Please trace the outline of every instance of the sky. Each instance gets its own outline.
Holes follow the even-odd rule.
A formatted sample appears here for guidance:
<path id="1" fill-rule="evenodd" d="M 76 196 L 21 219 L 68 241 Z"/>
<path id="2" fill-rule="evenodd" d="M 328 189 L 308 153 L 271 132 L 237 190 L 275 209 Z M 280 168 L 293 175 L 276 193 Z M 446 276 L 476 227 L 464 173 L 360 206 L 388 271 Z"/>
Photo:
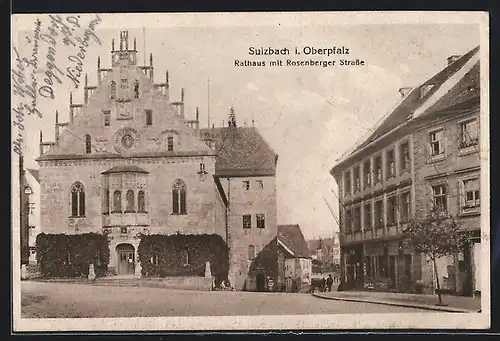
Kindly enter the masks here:
<path id="1" fill-rule="evenodd" d="M 83 103 L 84 72 L 88 74 L 89 85 L 96 85 L 97 56 L 101 56 L 101 67 L 111 67 L 111 40 L 115 37 L 115 46 L 119 46 L 119 30 L 129 29 L 129 48 L 136 37 L 140 65 L 152 52 L 156 83 L 164 82 L 165 70 L 169 72 L 171 98 L 180 99 L 180 89 L 185 88 L 186 118 L 194 118 L 195 107 L 199 107 L 201 127 L 208 126 L 208 107 L 210 111 L 210 124 L 219 128 L 228 115 L 229 109 L 233 105 L 239 126 L 252 126 L 252 121 L 278 156 L 277 181 L 278 224 L 299 224 L 306 239 L 332 237 L 339 228 L 326 203 L 327 201 L 338 217 L 337 186 L 329 171 L 339 157 L 370 132 L 371 128 L 385 116 L 401 98 L 398 90 L 402 87 L 418 85 L 446 66 L 446 57 L 465 53 L 479 44 L 479 26 L 475 24 L 448 23 L 380 24 L 339 24 L 332 20 L 302 25 L 259 21 L 258 25 L 244 22 L 222 25 L 203 25 L 190 17 L 184 22 L 182 16 L 176 16 L 173 24 L 163 20 L 149 21 L 145 30 L 136 21 L 127 28 L 127 21 L 103 15 L 95 31 L 100 43 L 92 41 L 83 59 L 81 85 L 77 90 L 69 78 L 61 77 L 62 83 L 53 84 L 55 99 L 38 98 L 38 108 L 44 117 L 28 116 L 25 122 L 25 163 L 27 167 L 37 168 L 39 130 L 43 131 L 44 141 L 54 141 L 55 109 L 59 112 L 60 123 L 68 120 L 69 92 L 73 94 L 73 103 Z M 249 56 L 247 50 L 251 47 L 289 48 L 309 46 L 318 48 L 345 47 L 351 50 L 347 56 L 280 56 L 279 59 L 317 60 L 364 59 L 365 66 L 303 67 L 236 67 L 233 60 L 276 60 L 274 56 Z M 70 64 L 67 57 L 76 51 L 58 43 L 54 63 L 64 71 Z M 29 56 L 32 47 L 25 37 L 34 35 L 30 24 L 27 31 L 19 31 L 17 48 L 21 56 Z M 36 81 L 43 83 L 48 45 L 44 43 L 39 46 L 40 61 Z M 73 34 L 81 34 L 95 14 L 81 15 L 80 26 Z M 41 32 L 46 32 L 50 19 L 41 16 Z"/>

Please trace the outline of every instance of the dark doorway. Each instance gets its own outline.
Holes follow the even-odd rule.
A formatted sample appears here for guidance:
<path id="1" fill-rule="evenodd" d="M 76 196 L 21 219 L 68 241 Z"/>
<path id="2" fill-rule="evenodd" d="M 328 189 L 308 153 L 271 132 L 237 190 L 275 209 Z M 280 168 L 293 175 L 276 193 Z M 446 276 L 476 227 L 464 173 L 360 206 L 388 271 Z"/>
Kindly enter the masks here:
<path id="1" fill-rule="evenodd" d="M 261 292 L 265 291 L 265 275 L 262 273 L 258 273 L 256 276 L 256 287 L 257 291 Z"/>
<path id="2" fill-rule="evenodd" d="M 117 256 L 117 273 L 120 275 L 133 275 L 135 271 L 135 252 L 134 247 L 130 244 L 120 244 L 116 246 Z"/>

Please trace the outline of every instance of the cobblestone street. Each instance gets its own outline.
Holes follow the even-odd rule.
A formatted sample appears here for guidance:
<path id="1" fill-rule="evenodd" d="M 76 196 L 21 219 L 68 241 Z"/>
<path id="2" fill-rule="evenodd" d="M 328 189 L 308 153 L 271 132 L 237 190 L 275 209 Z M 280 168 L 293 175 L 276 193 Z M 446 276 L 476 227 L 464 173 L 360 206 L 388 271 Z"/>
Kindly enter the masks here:
<path id="1" fill-rule="evenodd" d="M 357 302 L 346 302 L 321 299 L 308 294 L 264 293 L 246 292 L 211 292 L 176 290 L 157 288 L 96 286 L 80 284 L 60 283 L 46 283 L 26 281 L 21 284 L 22 295 L 21 310 L 23 318 L 134 317 L 195 316 L 273 315 L 312 314 L 384 313 L 425 313 L 429 311 L 424 310 Z"/>

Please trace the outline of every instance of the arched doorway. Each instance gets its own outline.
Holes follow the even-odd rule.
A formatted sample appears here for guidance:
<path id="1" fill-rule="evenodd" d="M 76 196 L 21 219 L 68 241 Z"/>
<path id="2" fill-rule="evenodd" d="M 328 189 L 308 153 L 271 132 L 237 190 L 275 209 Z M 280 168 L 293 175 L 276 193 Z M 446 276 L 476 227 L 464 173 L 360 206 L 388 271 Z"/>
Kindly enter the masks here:
<path id="1" fill-rule="evenodd" d="M 135 251 L 134 247 L 130 244 L 120 244 L 116 246 L 117 256 L 117 271 L 118 275 L 133 275 L 135 271 Z"/>
<path id="2" fill-rule="evenodd" d="M 256 274 L 256 288 L 258 292 L 264 292 L 265 290 L 266 284 L 265 277 L 264 273 L 260 272 Z"/>

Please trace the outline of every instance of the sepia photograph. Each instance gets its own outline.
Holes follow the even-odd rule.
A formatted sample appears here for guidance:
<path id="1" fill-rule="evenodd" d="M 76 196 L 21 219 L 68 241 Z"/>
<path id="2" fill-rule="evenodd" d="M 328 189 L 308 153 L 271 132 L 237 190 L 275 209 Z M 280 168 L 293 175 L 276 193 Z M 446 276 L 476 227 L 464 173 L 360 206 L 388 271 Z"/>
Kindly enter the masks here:
<path id="1" fill-rule="evenodd" d="M 257 13 L 66 13 L 13 15 L 11 57 L 12 251 L 13 331 L 87 331 L 371 329 L 486 329 L 490 327 L 489 46 L 488 14 L 480 12 L 266 12 Z"/>

